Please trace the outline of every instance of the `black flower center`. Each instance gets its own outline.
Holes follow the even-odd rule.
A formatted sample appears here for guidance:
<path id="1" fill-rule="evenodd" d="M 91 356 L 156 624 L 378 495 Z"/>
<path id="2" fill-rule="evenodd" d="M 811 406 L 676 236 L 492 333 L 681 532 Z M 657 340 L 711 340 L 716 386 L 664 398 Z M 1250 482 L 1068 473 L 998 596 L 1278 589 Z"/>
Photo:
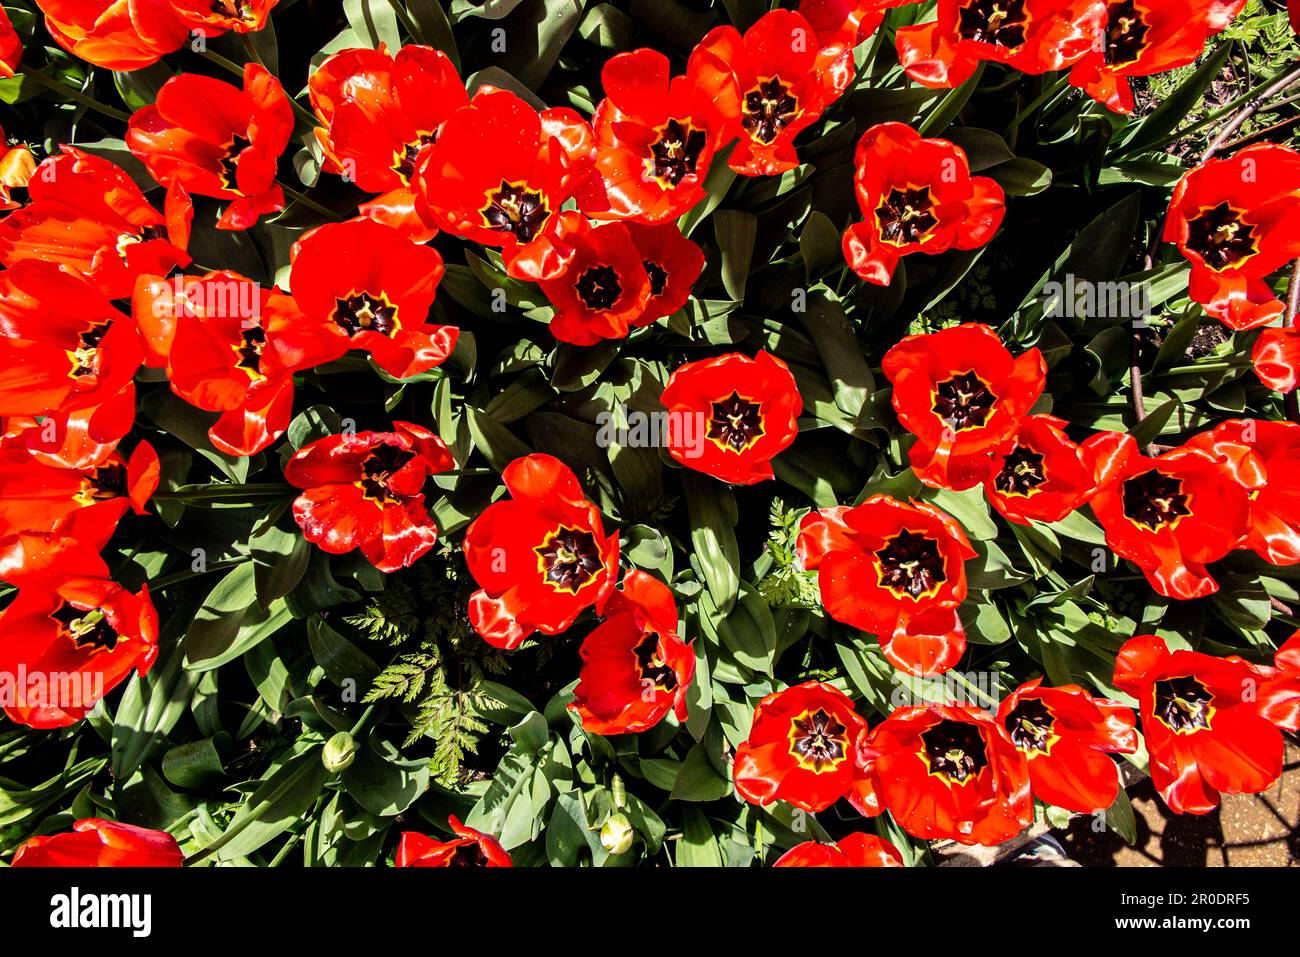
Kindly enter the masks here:
<path id="1" fill-rule="evenodd" d="M 983 380 L 973 372 L 965 372 L 938 383 L 935 388 L 935 396 L 932 411 L 941 418 L 948 427 L 957 432 L 981 427 L 986 424 L 990 412 L 998 399 Z"/>
<path id="2" fill-rule="evenodd" d="M 1133 0 L 1124 0 L 1120 2 L 1108 4 L 1107 13 L 1106 42 L 1104 61 L 1107 65 L 1116 67 L 1135 62 L 1147 46 L 1146 36 L 1150 29 L 1143 16 L 1143 12 L 1137 9 Z"/>
<path id="3" fill-rule="evenodd" d="M 607 265 L 589 267 L 579 277 L 575 287 L 577 294 L 587 308 L 594 311 L 604 311 L 612 308 L 622 294 L 621 282 L 614 268 Z"/>
<path id="4" fill-rule="evenodd" d="M 541 545 L 535 547 L 534 552 L 539 556 L 539 567 L 546 581 L 557 590 L 575 594 L 595 578 L 603 567 L 603 561 L 595 537 L 588 531 L 562 526 L 549 534 Z"/>
<path id="5" fill-rule="evenodd" d="M 790 735 L 791 753 L 802 766 L 817 773 L 827 770 L 833 770 L 845 757 L 849 744 L 846 727 L 823 709 L 819 709 L 814 712 L 806 712 L 792 721 Z"/>
<path id="6" fill-rule="evenodd" d="M 1184 676 L 1159 680 L 1154 683 L 1154 716 L 1177 734 L 1190 734 L 1202 730 L 1209 730 L 1215 710 L 1213 705 L 1214 697 L 1200 681 L 1190 676 Z"/>
<path id="7" fill-rule="evenodd" d="M 1044 455 L 1025 446 L 1017 445 L 1005 459 L 1002 467 L 994 479 L 994 486 L 1004 494 L 1026 496 L 1045 483 Z"/>
<path id="8" fill-rule="evenodd" d="M 238 192 L 237 177 L 237 167 L 239 158 L 243 151 L 251 145 L 251 141 L 247 138 L 239 135 L 235 135 L 222 158 L 219 162 L 221 183 L 225 189 Z"/>
<path id="9" fill-rule="evenodd" d="M 446 867 L 484 867 L 488 866 L 488 861 L 478 841 L 456 842 L 446 861 Z"/>
<path id="10" fill-rule="evenodd" d="M 366 497 L 380 503 L 397 500 L 402 497 L 391 490 L 389 483 L 394 475 L 415 457 L 415 452 L 393 445 L 382 445 L 373 450 L 361 465 L 363 476 L 359 483 Z"/>
<path id="11" fill-rule="evenodd" d="M 1211 269 L 1222 270 L 1236 265 L 1258 252 L 1254 236 L 1255 227 L 1241 219 L 1241 213 L 1224 202 L 1212 208 L 1203 209 L 1188 224 L 1189 231 L 1186 244 L 1188 248 L 1198 253 Z"/>
<path id="12" fill-rule="evenodd" d="M 251 3 L 246 0 L 211 0 L 210 9 L 217 15 L 247 23 L 254 23 L 256 19 Z"/>
<path id="13" fill-rule="evenodd" d="M 1191 514 L 1187 494 L 1182 491 L 1182 481 L 1155 468 L 1123 481 L 1123 512 L 1131 521 L 1154 530 L 1175 522 L 1181 517 Z"/>
<path id="14" fill-rule="evenodd" d="M 928 186 L 912 189 L 891 188 L 875 211 L 882 240 L 895 245 L 902 245 L 921 242 L 938 221 L 933 212 L 934 203 Z"/>
<path id="15" fill-rule="evenodd" d="M 659 691 L 670 692 L 676 689 L 678 683 L 676 673 L 665 662 L 660 653 L 659 635 L 650 633 L 635 647 L 634 652 L 641 681 Z"/>
<path id="16" fill-rule="evenodd" d="M 390 338 L 399 326 L 397 315 L 398 307 L 392 303 L 382 294 L 377 298 L 366 291 L 350 293 L 346 298 L 337 299 L 334 320 L 351 337 L 362 331 L 374 331 Z"/>
<path id="17" fill-rule="evenodd" d="M 49 617 L 60 625 L 60 629 L 63 635 L 70 639 L 77 649 L 90 651 L 92 654 L 101 651 L 113 651 L 120 637 L 101 609 L 82 610 L 64 601 Z"/>
<path id="18" fill-rule="evenodd" d="M 959 7 L 959 33 L 964 39 L 992 44 L 1012 49 L 1024 44 L 1028 16 L 1025 9 L 1025 0 L 974 0 Z"/>
<path id="19" fill-rule="evenodd" d="M 945 719 L 921 735 L 924 752 L 932 775 L 947 779 L 951 783 L 959 785 L 976 776 L 988 764 L 984 741 L 976 725 Z"/>
<path id="20" fill-rule="evenodd" d="M 1050 708 L 1041 699 L 1027 698 L 1021 700 L 1006 718 L 1005 726 L 1015 746 L 1021 751 L 1048 754 L 1054 739 L 1053 731 L 1056 718 Z"/>
<path id="21" fill-rule="evenodd" d="M 797 98 L 790 94 L 788 86 L 781 82 L 779 77 L 775 76 L 765 81 L 760 81 L 756 87 L 745 94 L 742 112 L 742 126 L 752 138 L 765 144 L 770 144 L 777 138 L 781 131 L 798 117 L 799 111 Z"/>
<path id="22" fill-rule="evenodd" d="M 127 495 L 127 468 L 120 463 L 110 463 L 97 467 L 94 472 L 83 477 L 81 490 L 78 494 L 79 499 L 86 503 L 109 500 Z"/>
<path id="23" fill-rule="evenodd" d="M 933 594 L 946 579 L 943 560 L 936 541 L 922 534 L 905 529 L 886 541 L 886 546 L 874 553 L 879 565 L 879 583 L 900 597 L 906 596 L 915 600 L 927 594 Z"/>
<path id="24" fill-rule="evenodd" d="M 70 377 L 77 378 L 94 373 L 97 365 L 99 348 L 112 324 L 111 320 L 90 325 L 79 336 L 76 348 L 67 352 L 72 364 Z"/>
<path id="25" fill-rule="evenodd" d="M 404 182 L 408 182 L 414 174 L 420 156 L 424 148 L 436 142 L 436 135 L 432 133 L 420 133 L 416 140 L 404 145 L 401 150 L 394 154 L 394 164 L 392 168 Z"/>
<path id="26" fill-rule="evenodd" d="M 266 344 L 265 330 L 259 325 L 254 325 L 241 329 L 241 339 L 239 344 L 233 347 L 238 357 L 236 366 L 248 372 L 250 376 L 255 378 L 261 375 L 260 363 Z"/>
<path id="27" fill-rule="evenodd" d="M 659 137 L 650 147 L 651 157 L 646 162 L 649 174 L 662 184 L 675 188 L 684 177 L 696 172 L 698 160 L 707 142 L 707 137 L 703 130 L 692 128 L 689 121 L 683 122 L 671 118 L 660 132 Z"/>
<path id="28" fill-rule="evenodd" d="M 740 452 L 753 445 L 764 433 L 761 404 L 739 396 L 734 390 L 729 397 L 720 402 L 712 402 L 707 437 L 725 449 Z"/>
<path id="29" fill-rule="evenodd" d="M 487 194 L 487 205 L 480 210 L 483 220 L 489 229 L 512 234 L 521 243 L 528 243 L 539 233 L 551 214 L 542 192 L 527 189 L 525 184 L 511 184 L 503 180 L 499 189 Z"/>
<path id="30" fill-rule="evenodd" d="M 660 264 L 651 260 L 644 260 L 643 265 L 649 278 L 651 294 L 656 297 L 662 294 L 667 286 L 668 278 L 668 271 Z"/>

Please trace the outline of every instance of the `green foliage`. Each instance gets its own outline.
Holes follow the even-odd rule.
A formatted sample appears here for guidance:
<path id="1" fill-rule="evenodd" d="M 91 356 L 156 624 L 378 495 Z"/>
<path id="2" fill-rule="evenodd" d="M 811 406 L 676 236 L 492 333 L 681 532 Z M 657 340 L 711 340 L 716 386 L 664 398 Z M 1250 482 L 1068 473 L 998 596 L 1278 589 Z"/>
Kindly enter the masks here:
<path id="1" fill-rule="evenodd" d="M 449 788 L 462 782 L 466 754 L 477 754 L 480 740 L 490 727 L 480 716 L 494 700 L 481 689 L 488 675 L 504 675 L 510 668 L 505 654 L 486 645 L 470 628 L 464 611 L 469 578 L 462 559 L 445 548 L 415 568 L 412 582 L 399 578 L 361 612 L 345 619 L 372 639 L 396 646 L 416 646 L 416 650 L 404 650 L 375 679 L 363 702 L 399 701 L 412 707 L 408 710 L 411 728 L 402 745 L 406 749 L 425 737 L 435 744 L 428 766 L 436 782 Z"/>
<path id="2" fill-rule="evenodd" d="M 758 584 L 759 594 L 770 607 L 819 607 L 819 594 L 815 575 L 802 569 L 797 561 L 796 547 L 800 522 L 807 513 L 805 509 L 787 510 L 780 497 L 771 501 L 769 520 L 773 526 L 769 533 L 767 547 L 773 563 L 772 569 Z"/>

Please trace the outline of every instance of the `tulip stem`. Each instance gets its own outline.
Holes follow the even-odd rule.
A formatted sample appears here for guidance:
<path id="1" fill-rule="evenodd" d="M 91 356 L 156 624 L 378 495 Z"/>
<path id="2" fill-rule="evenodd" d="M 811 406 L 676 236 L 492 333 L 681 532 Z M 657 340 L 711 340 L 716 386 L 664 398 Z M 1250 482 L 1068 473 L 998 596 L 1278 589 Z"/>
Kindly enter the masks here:
<path id="1" fill-rule="evenodd" d="M 240 38 L 248 61 L 267 69 L 266 65 L 256 48 L 249 33 L 240 34 Z"/>
<path id="2" fill-rule="evenodd" d="M 349 733 L 355 737 L 362 731 L 376 710 L 376 705 L 371 703 L 361 715 L 356 722 Z"/>
<path id="3" fill-rule="evenodd" d="M 996 711 L 1000 703 L 998 700 L 992 697 L 969 681 L 964 675 L 959 672 L 952 672 L 960 683 L 964 685 L 966 689 L 978 698 L 982 699 L 986 704 Z"/>
<path id="4" fill-rule="evenodd" d="M 21 75 L 30 77 L 49 90 L 109 117 L 124 122 L 129 122 L 131 117 L 129 113 L 104 104 L 73 87 L 63 84 L 39 70 L 27 70 Z"/>
<path id="5" fill-rule="evenodd" d="M 210 61 L 237 76 L 242 78 L 243 74 L 243 70 L 241 66 L 210 49 L 205 46 L 199 52 L 204 57 Z"/>
<path id="6" fill-rule="evenodd" d="M 211 483 L 213 484 L 183 486 L 174 490 L 155 492 L 151 498 L 159 500 L 175 500 L 185 502 L 217 501 L 250 497 L 276 497 L 286 494 L 291 490 L 290 486 L 278 483 L 257 483 L 241 484 Z"/>
<path id="7" fill-rule="evenodd" d="M 1171 143 L 1179 141 L 1211 125 L 1254 97 L 1256 92 L 1271 88 L 1275 78 L 1269 78 L 1262 81 L 1246 92 L 1222 107 L 1194 123 L 1179 129 L 1145 148 L 1148 151 L 1159 151 Z M 1294 70 L 1284 75 L 1289 76 Z M 1122 148 L 1119 155 L 1123 155 Z M 1279 103 L 1272 106 L 1283 105 Z"/>
<path id="8" fill-rule="evenodd" d="M 1230 359 L 1209 362 L 1200 362 L 1190 365 L 1173 367 L 1161 371 L 1163 375 L 1170 376 L 1205 373 L 1210 372 L 1221 372 L 1232 371 L 1251 367 L 1250 360 Z"/>
<path id="9" fill-rule="evenodd" d="M 1060 93 L 1062 89 L 1068 85 L 1069 76 L 1068 71 L 1064 71 L 1044 88 L 1040 94 L 1027 105 L 1019 110 L 1016 116 L 1009 125 L 1004 138 L 1012 138 L 1016 132 L 1021 122 Z"/>
<path id="10" fill-rule="evenodd" d="M 244 72 L 244 67 L 210 49 L 205 46 L 202 50 L 198 51 L 203 56 L 210 61 L 242 79 Z M 318 118 L 286 93 L 288 99 L 297 119 L 312 129 L 319 124 Z M 249 36 L 245 34 L 242 38 L 248 61 L 266 68 L 265 63 L 257 52 Z"/>
<path id="11" fill-rule="evenodd" d="M 303 205 L 335 222 L 341 221 L 346 217 L 316 202 L 303 193 L 280 182 L 282 191 L 295 202 Z"/>
<path id="12" fill-rule="evenodd" d="M 1146 417 L 1146 411 L 1140 363 L 1141 344 L 1136 324 L 1130 333 L 1130 398 L 1136 423 L 1140 424 Z"/>
<path id="13" fill-rule="evenodd" d="M 1300 66 L 1297 66 L 1272 83 L 1235 113 L 1210 142 L 1200 160 L 1202 164 L 1214 156 L 1242 126 L 1245 122 L 1266 105 L 1271 97 L 1285 90 L 1300 80 Z"/>

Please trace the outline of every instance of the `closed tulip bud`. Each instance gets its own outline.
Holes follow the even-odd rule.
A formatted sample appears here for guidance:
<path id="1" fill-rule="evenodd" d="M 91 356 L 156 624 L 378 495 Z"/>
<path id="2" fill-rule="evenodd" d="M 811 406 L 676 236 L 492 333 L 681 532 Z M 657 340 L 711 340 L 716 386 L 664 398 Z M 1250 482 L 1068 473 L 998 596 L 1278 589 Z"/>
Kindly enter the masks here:
<path id="1" fill-rule="evenodd" d="M 627 816 L 619 812 L 612 815 L 601 828 L 600 835 L 601 844 L 611 855 L 620 855 L 627 852 L 631 847 L 635 837 L 635 832 Z"/>
<path id="2" fill-rule="evenodd" d="M 327 770 L 334 773 L 339 773 L 349 768 L 355 759 L 357 748 L 353 737 L 347 732 L 340 732 L 335 734 L 325 745 L 322 755 L 322 762 Z"/>

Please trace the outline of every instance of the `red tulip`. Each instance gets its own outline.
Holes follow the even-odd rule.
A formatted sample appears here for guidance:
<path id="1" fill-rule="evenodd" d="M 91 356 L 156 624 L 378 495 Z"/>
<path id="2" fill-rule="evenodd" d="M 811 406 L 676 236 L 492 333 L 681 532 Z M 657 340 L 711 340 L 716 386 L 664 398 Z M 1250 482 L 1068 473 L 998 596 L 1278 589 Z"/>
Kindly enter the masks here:
<path id="1" fill-rule="evenodd" d="M 174 837 L 167 833 L 103 819 L 92 818 L 77 821 L 70 832 L 30 838 L 17 851 L 12 863 L 13 867 L 181 867 L 184 863 L 184 856 Z"/>

